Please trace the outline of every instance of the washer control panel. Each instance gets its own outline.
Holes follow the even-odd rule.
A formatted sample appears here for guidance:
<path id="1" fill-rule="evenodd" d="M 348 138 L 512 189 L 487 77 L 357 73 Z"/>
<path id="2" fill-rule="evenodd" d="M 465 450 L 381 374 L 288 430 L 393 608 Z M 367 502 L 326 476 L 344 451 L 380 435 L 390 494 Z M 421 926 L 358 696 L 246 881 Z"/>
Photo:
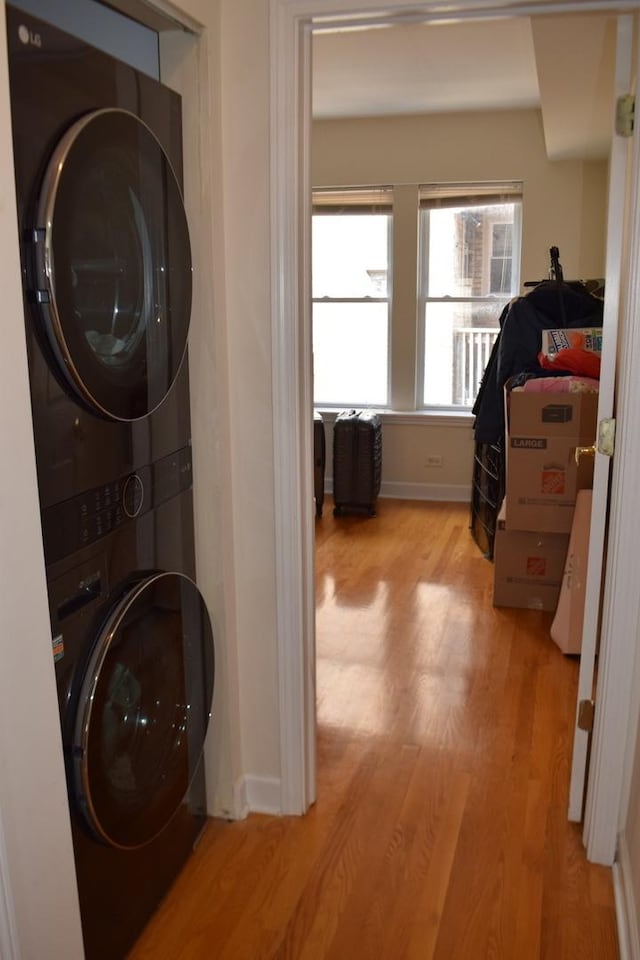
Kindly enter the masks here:
<path id="1" fill-rule="evenodd" d="M 47 508 L 42 514 L 42 523 L 46 565 L 50 564 L 98 540 L 168 499 L 192 487 L 192 470 L 191 447 L 187 446 L 164 458 L 117 479 L 86 491 L 71 499 Z"/>
<path id="2" fill-rule="evenodd" d="M 86 492 L 58 507 L 64 507 L 65 518 L 70 521 L 76 513 L 76 527 L 78 535 L 77 548 L 93 542 L 114 529 L 126 520 L 144 512 L 145 503 L 144 488 L 149 485 L 150 466 L 143 469 L 124 478 Z"/>

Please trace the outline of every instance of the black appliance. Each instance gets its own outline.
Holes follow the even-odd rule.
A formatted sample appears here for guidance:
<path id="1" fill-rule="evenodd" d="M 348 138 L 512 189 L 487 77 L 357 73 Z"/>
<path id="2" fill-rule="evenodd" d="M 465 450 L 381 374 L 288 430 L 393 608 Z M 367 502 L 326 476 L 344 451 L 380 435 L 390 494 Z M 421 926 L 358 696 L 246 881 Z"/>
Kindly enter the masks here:
<path id="1" fill-rule="evenodd" d="M 188 365 L 186 351 L 191 305 L 191 263 L 188 230 L 182 202 L 181 98 L 145 75 L 26 13 L 7 6 L 10 96 L 32 411 L 53 646 L 86 960 L 117 960 L 124 957 L 193 848 L 206 819 L 203 746 L 213 694 L 214 656 L 211 622 L 195 582 Z"/>
<path id="2" fill-rule="evenodd" d="M 125 956 L 190 854 L 206 821 L 206 796 L 202 753 L 214 683 L 213 637 L 207 609 L 193 579 L 193 526 L 190 447 L 186 447 L 136 475 L 138 514 L 87 546 L 80 546 L 82 525 L 78 523 L 76 550 L 47 568 L 53 651 L 65 755 L 78 886 L 86 960 L 119 960 Z M 64 505 L 94 527 L 113 485 L 104 485 L 91 504 L 83 493 Z"/>
<path id="3" fill-rule="evenodd" d="M 181 195 L 182 165 L 181 102 L 178 95 L 133 68 L 20 11 L 7 6 L 10 96 L 22 267 L 24 279 L 27 343 L 40 498 L 43 509 L 72 495 L 123 476 L 184 446 L 190 438 L 188 366 L 184 363 L 191 308 L 191 260 L 188 231 Z"/>

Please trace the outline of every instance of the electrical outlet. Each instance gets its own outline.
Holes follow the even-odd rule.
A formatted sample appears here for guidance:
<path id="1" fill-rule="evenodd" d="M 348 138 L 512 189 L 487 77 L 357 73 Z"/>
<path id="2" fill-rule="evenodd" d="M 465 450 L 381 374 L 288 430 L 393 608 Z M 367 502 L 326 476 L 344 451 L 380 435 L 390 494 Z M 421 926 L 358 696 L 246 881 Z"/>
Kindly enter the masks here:
<path id="1" fill-rule="evenodd" d="M 441 455 L 430 455 L 426 457 L 425 467 L 442 467 L 443 463 L 443 459 Z"/>

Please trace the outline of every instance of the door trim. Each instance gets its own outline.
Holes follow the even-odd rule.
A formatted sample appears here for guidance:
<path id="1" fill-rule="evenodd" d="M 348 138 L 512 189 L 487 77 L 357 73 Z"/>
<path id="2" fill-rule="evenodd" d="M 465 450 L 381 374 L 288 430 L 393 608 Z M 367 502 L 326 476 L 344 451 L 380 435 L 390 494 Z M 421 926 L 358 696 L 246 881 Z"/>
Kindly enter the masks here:
<path id="1" fill-rule="evenodd" d="M 359 22 L 385 22 L 420 18 L 434 20 L 455 15 L 470 19 L 491 15 L 523 15 L 593 11 L 614 12 L 603 0 L 528 3 L 484 0 L 435 0 L 428 4 L 407 4 L 399 0 L 389 0 L 380 8 L 370 0 L 275 0 L 271 22 L 271 126 L 272 274 L 274 421 L 274 449 L 276 468 L 275 527 L 280 533 L 276 559 L 283 813 L 306 809 L 314 798 L 311 770 L 315 770 L 315 687 L 312 663 L 315 656 L 313 613 L 311 394 L 310 309 L 304 286 L 311 254 L 307 226 L 308 212 L 310 114 L 308 100 L 311 64 L 309 37 L 314 17 L 323 17 L 323 24 L 357 15 Z M 604 825 L 619 823 L 623 772 L 622 757 L 613 770 L 607 762 L 608 789 L 589 785 L 590 830 L 588 840 L 588 856 L 593 859 Z M 613 698 L 600 675 L 593 762 L 599 763 L 610 748 L 614 723 L 628 722 L 631 703 L 618 690 Z M 640 487 L 640 454 L 614 471 L 613 484 L 617 523 L 633 503 L 633 489 Z M 611 681 L 622 673 L 629 677 L 629 652 L 618 638 L 608 652 Z M 616 526 L 614 532 L 627 534 L 614 548 L 607 570 L 607 586 L 614 573 L 613 555 L 620 564 L 631 559 L 629 530 Z M 623 409 L 640 408 L 640 397 L 626 373 L 621 384 Z M 621 430 L 619 462 L 626 457 L 630 431 Z M 638 0 L 624 0 L 615 4 L 616 11 L 639 9 Z M 640 297 L 640 276 L 631 262 L 631 285 Z M 627 629 L 631 629 L 629 599 L 619 612 Z M 620 585 L 612 584 L 609 593 L 620 603 Z M 637 209 L 634 216 L 634 230 L 640 235 Z M 615 792 L 612 777 L 621 785 Z M 624 351 L 629 362 L 633 353 Z"/>
<path id="2" fill-rule="evenodd" d="M 591 701 L 594 695 L 595 664 L 602 608 L 602 586 L 606 573 L 606 546 L 608 503 L 611 487 L 611 462 L 608 456 L 597 452 L 595 458 L 593 484 L 593 501 L 588 555 L 582 638 L 582 653 L 580 659 L 569 798 L 569 820 L 582 822 L 584 815 L 589 748 L 593 735 L 578 726 L 578 711 L 581 700 Z M 607 224 L 607 238 L 605 275 L 606 293 L 604 304 L 603 327 L 605 334 L 598 401 L 598 420 L 614 416 L 617 345 L 622 329 L 622 323 L 619 319 L 623 304 L 622 288 L 627 276 L 622 271 L 623 256 L 626 251 L 624 229 L 628 199 L 627 186 L 631 161 L 632 144 L 629 139 L 614 135 L 610 149 Z M 615 96 L 627 94 L 633 81 L 633 17 L 626 15 L 618 17 L 616 33 L 616 61 Z"/>
<path id="3" fill-rule="evenodd" d="M 640 448 L 637 442 L 637 413 L 640 409 L 640 383 L 634 361 L 640 353 L 640 323 L 623 323 L 638 317 L 640 308 L 640 272 L 637 266 L 640 255 L 640 182 L 638 176 L 640 157 L 640 134 L 636 126 L 631 163 L 630 220 L 627 246 L 629 271 L 622 289 L 623 306 L 618 351 L 616 430 L 616 448 L 612 466 L 609 547 L 605 574 L 600 658 L 596 698 L 596 713 L 585 812 L 584 837 L 589 860 L 610 865 L 615 859 L 618 833 L 623 829 L 629 802 L 631 772 L 634 760 L 640 699 L 638 669 L 635 665 L 635 640 L 640 614 L 640 594 L 637 587 L 637 553 L 640 540 L 640 514 L 637 508 L 637 492 L 640 482 Z"/>
<path id="4" fill-rule="evenodd" d="M 10 873 L 4 834 L 4 828 L 1 815 L 0 816 L 0 956 L 5 960 L 19 960 L 19 951 L 15 917 L 15 909 L 9 883 Z"/>
<path id="5" fill-rule="evenodd" d="M 312 418 L 313 408 L 309 282 L 310 221 L 304 198 L 309 195 L 310 88 L 310 34 L 307 24 L 292 17 L 282 2 L 271 7 L 271 138 L 272 160 L 271 195 L 273 416 L 276 553 L 276 588 L 281 784 L 281 811 L 286 814 L 303 814 L 315 799 L 315 682 L 312 673 L 315 660 L 313 531 Z"/>

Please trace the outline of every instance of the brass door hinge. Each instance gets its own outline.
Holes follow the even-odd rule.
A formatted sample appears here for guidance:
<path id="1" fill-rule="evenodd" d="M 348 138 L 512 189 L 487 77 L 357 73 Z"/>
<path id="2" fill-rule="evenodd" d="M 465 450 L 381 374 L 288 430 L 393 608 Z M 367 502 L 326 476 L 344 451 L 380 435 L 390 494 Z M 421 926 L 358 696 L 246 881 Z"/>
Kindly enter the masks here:
<path id="1" fill-rule="evenodd" d="M 616 107 L 615 130 L 618 135 L 625 137 L 631 137 L 634 129 L 635 109 L 635 96 L 631 94 L 626 94 L 618 98 L 616 102 Z"/>
<path id="2" fill-rule="evenodd" d="M 606 456 L 612 457 L 615 449 L 615 438 L 616 422 L 615 418 L 603 418 L 598 425 L 598 431 L 597 448 L 598 452 Z"/>
<path id="3" fill-rule="evenodd" d="M 586 699 L 580 701 L 578 709 L 578 727 L 582 730 L 588 732 L 592 732 L 594 723 L 595 703 L 593 700 Z"/>

